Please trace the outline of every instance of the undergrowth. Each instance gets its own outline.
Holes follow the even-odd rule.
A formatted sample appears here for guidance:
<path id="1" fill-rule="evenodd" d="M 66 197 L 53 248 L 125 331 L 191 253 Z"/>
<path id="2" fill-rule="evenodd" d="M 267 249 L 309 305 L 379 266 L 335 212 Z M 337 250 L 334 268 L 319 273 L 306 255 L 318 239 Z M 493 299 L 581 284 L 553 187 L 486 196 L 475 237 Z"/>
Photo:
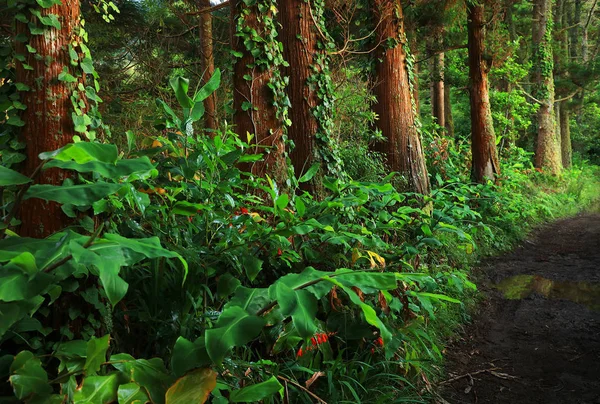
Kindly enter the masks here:
<path id="1" fill-rule="evenodd" d="M 212 138 L 194 135 L 190 127 L 202 115 L 196 107 L 218 85 L 217 77 L 190 98 L 183 78 L 171 82 L 182 108 L 176 112 L 161 101 L 156 133 L 139 140 L 129 133 L 127 149 L 119 152 L 114 145 L 80 142 L 40 156 L 46 169 L 52 167 L 74 171 L 74 180 L 59 186 L 29 185 L 29 179 L 5 168 L 4 216 L 18 207 L 20 196 L 59 202 L 75 224 L 44 240 L 24 239 L 5 227 L 0 242 L 3 281 L 0 285 L 0 329 L 0 377 L 10 381 L 0 387 L 5 402 L 131 402 L 176 402 L 192 395 L 218 402 L 291 402 L 374 403 L 425 402 L 440 371 L 444 341 L 467 316 L 465 308 L 476 295 L 468 271 L 481 257 L 511 248 L 531 227 L 541 222 L 574 213 L 590 206 L 598 197 L 598 169 L 582 163 L 558 179 L 533 170 L 529 155 L 516 147 L 504 161 L 500 184 L 471 184 L 466 147 L 438 138 L 429 140 L 428 154 L 434 190 L 429 197 L 397 192 L 391 184 L 395 174 L 368 183 L 368 169 L 382 167 L 376 155 L 354 162 L 356 180 L 324 179 L 327 195 L 321 200 L 298 190 L 283 193 L 270 179 L 254 178 L 238 168 L 262 157 L 245 152 L 252 147 L 226 127 Z M 302 183 L 312 180 L 316 166 L 296 181 Z M 345 159 L 360 159 L 360 154 L 347 152 Z"/>

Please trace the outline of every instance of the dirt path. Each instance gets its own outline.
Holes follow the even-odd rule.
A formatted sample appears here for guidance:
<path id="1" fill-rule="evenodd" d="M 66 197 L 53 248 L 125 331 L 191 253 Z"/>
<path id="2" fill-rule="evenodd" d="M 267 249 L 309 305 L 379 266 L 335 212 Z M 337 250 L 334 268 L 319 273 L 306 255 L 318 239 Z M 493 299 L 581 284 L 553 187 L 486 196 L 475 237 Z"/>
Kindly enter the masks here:
<path id="1" fill-rule="evenodd" d="M 523 404 L 535 403 L 600 404 L 600 215 L 583 215 L 554 223 L 539 230 L 511 254 L 491 260 L 484 265 L 485 281 L 481 288 L 488 296 L 471 325 L 466 328 L 463 338 L 447 349 L 449 378 L 441 393 L 442 398 L 451 404 L 466 403 L 500 403 Z"/>

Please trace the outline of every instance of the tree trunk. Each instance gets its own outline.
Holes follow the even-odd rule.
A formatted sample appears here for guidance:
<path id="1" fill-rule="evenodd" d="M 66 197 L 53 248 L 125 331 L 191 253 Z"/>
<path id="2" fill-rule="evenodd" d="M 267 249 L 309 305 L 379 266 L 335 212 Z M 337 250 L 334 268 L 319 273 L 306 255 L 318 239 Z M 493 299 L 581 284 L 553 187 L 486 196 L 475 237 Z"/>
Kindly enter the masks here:
<path id="1" fill-rule="evenodd" d="M 387 164 L 392 171 L 398 171 L 406 178 L 409 189 L 418 193 L 427 194 L 431 191 L 419 132 L 417 125 L 416 108 L 411 89 L 407 51 L 407 47 L 401 4 L 396 0 L 373 0 L 373 10 L 377 23 L 376 33 L 378 43 L 382 44 L 376 53 L 376 74 L 374 92 L 378 101 L 373 108 L 379 117 L 376 124 L 388 142 L 375 144 L 374 149 L 384 154 L 387 158 Z"/>
<path id="2" fill-rule="evenodd" d="M 445 127 L 445 114 L 444 91 L 445 84 L 444 81 L 444 53 L 441 52 L 433 57 L 432 80 L 432 114 L 436 122 L 440 126 Z"/>
<path id="3" fill-rule="evenodd" d="M 275 18 L 271 9 L 266 15 L 259 13 L 257 5 L 249 6 L 242 0 L 231 0 L 232 30 L 233 31 L 232 44 L 233 51 L 242 57 L 236 57 L 233 68 L 233 89 L 234 121 L 237 132 L 243 140 L 247 140 L 247 133 L 254 137 L 250 143 L 256 145 L 249 150 L 253 153 L 264 153 L 263 159 L 252 164 L 243 164 L 241 169 L 259 177 L 271 176 L 280 187 L 286 186 L 287 172 L 285 155 L 283 109 L 280 96 L 275 89 L 281 83 L 276 77 L 279 73 L 278 67 L 272 62 L 281 59 L 274 28 L 265 23 Z M 267 55 L 273 56 L 271 60 Z M 256 52 L 254 57 L 252 51 Z"/>
<path id="4" fill-rule="evenodd" d="M 288 132 L 288 137 L 295 144 L 290 154 L 296 176 L 300 177 L 315 163 L 322 164 L 321 169 L 313 181 L 300 184 L 301 188 L 316 194 L 322 193 L 322 175 L 343 176 L 343 170 L 331 139 L 332 123 L 333 92 L 329 78 L 329 57 L 324 47 L 319 45 L 320 35 L 327 35 L 322 19 L 322 5 L 319 1 L 293 0 L 280 1 L 281 41 L 283 45 L 284 58 L 289 64 L 285 74 L 289 77 L 288 94 L 291 106 L 290 112 L 291 126 Z"/>
<path id="5" fill-rule="evenodd" d="M 538 127 L 535 157 L 535 167 L 549 171 L 553 174 L 559 174 L 562 168 L 562 164 L 560 152 L 560 139 L 557 135 L 554 107 L 555 94 L 553 72 L 552 36 L 551 29 L 552 18 L 551 13 L 551 0 L 535 0 L 533 11 L 533 43 L 534 53 L 533 57 L 534 69 L 533 79 L 536 90 L 535 97 L 540 103 L 537 115 L 537 123 Z"/>
<path id="6" fill-rule="evenodd" d="M 564 168 L 570 168 L 572 165 L 572 150 L 570 130 L 570 113 L 565 100 L 561 104 L 560 123 L 561 145 L 561 153 L 562 163 Z"/>
<path id="7" fill-rule="evenodd" d="M 445 124 L 446 134 L 449 139 L 454 139 L 455 137 L 454 124 L 453 119 L 451 97 L 451 88 L 449 84 L 445 84 L 444 89 L 444 104 Z"/>
<path id="8" fill-rule="evenodd" d="M 495 181 L 497 176 L 500 172 L 496 142 L 489 99 L 488 80 L 488 73 L 489 67 L 484 58 L 484 4 L 468 7 L 468 39 L 470 99 L 471 119 L 472 178 L 474 182 L 484 183 L 488 180 Z"/>
<path id="9" fill-rule="evenodd" d="M 206 12 L 199 15 L 200 41 L 201 65 L 203 70 L 202 75 L 202 84 L 205 84 L 211 78 L 215 71 L 214 60 L 212 17 L 211 13 Z M 205 110 L 204 119 L 204 128 L 210 130 L 206 132 L 209 136 L 213 136 L 218 125 L 217 120 L 217 110 L 216 112 L 217 96 L 215 91 L 203 101 Z M 211 7 L 210 0 L 201 0 L 200 3 L 201 8 L 206 8 Z"/>
<path id="10" fill-rule="evenodd" d="M 21 139 L 26 145 L 27 158 L 24 163 L 23 170 L 24 175 L 31 175 L 41 162 L 37 155 L 43 152 L 57 149 L 71 142 L 75 132 L 71 113 L 73 109 L 70 98 L 77 83 L 69 83 L 57 80 L 65 65 L 71 69 L 68 47 L 71 41 L 80 40 L 77 36 L 80 19 L 80 5 L 78 0 L 62 0 L 62 5 L 54 5 L 49 8 L 38 8 L 42 16 L 53 14 L 59 17 L 61 25 L 60 30 L 46 25 L 44 35 L 31 35 L 27 24 L 17 22 L 15 34 L 27 36 L 30 40 L 26 43 L 36 50 L 35 54 L 29 53 L 22 42 L 15 41 L 16 52 L 25 56 L 25 63 L 33 69 L 25 69 L 20 61 L 16 65 L 16 81 L 28 85 L 31 91 L 21 93 L 21 100 L 27 107 L 20 118 L 26 123 L 21 130 Z M 25 200 L 20 209 L 20 218 L 22 222 L 19 234 L 24 237 L 43 238 L 66 227 L 69 222 L 68 217 L 63 213 L 59 204 L 38 199 Z M 68 172 L 54 168 L 40 172 L 36 183 L 58 185 L 70 176 Z M 28 14 L 29 21 L 39 27 L 43 27 L 36 17 Z"/>

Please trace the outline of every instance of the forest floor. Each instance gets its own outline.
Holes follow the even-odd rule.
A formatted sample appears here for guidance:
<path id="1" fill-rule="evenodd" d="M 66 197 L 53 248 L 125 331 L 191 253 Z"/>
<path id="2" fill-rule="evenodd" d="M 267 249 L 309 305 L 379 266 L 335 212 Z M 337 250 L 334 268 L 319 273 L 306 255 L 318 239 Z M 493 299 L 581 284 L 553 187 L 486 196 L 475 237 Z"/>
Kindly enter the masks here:
<path id="1" fill-rule="evenodd" d="M 448 378 L 441 383 L 439 403 L 505 403 L 518 404 L 541 403 L 600 404 L 600 214 L 583 214 L 579 216 L 555 222 L 537 230 L 513 252 L 484 262 L 481 268 L 480 287 L 486 297 L 463 334 L 446 349 Z"/>

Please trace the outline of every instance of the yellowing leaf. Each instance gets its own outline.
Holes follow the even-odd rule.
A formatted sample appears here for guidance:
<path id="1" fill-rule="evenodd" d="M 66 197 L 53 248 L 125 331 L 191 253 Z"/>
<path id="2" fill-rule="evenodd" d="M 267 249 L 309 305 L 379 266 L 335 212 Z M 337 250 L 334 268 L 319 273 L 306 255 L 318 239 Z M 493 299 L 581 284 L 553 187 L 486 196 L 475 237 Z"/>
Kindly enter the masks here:
<path id="1" fill-rule="evenodd" d="M 207 368 L 203 368 L 192 371 L 179 379 L 170 387 L 166 393 L 165 400 L 165 404 L 177 404 L 200 403 L 205 403 L 210 393 L 216 386 L 217 373 L 212 370 Z"/>

